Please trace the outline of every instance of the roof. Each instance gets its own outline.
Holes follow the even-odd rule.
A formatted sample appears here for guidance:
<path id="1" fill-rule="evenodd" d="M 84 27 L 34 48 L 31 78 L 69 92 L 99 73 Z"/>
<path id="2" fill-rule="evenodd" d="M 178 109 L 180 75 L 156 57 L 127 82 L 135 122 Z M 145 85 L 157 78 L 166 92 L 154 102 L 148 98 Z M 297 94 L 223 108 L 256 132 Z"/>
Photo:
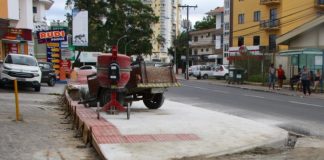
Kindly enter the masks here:
<path id="1" fill-rule="evenodd" d="M 320 49 L 306 48 L 302 49 L 290 50 L 280 52 L 280 56 L 285 56 L 300 55 L 306 54 L 311 55 L 322 55 L 323 53 Z"/>
<path id="2" fill-rule="evenodd" d="M 216 8 L 206 13 L 206 14 L 211 15 L 216 15 L 224 12 L 224 7 L 216 7 Z"/>
<path id="3" fill-rule="evenodd" d="M 320 16 L 309 22 L 304 24 L 291 31 L 284 34 L 277 38 L 276 41 L 277 45 L 283 45 L 288 44 L 289 41 L 293 38 L 307 31 L 320 25 L 324 23 L 324 16 Z"/>

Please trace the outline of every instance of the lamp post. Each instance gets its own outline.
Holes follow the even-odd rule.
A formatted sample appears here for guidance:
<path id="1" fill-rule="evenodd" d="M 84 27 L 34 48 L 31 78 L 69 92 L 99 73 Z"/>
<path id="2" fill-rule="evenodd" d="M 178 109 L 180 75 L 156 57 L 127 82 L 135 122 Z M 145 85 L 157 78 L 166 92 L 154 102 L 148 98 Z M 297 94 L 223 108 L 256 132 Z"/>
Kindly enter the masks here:
<path id="1" fill-rule="evenodd" d="M 130 41 L 125 44 L 124 52 L 126 56 L 127 54 L 127 45 L 135 41 L 133 40 Z"/>
<path id="2" fill-rule="evenodd" d="M 119 53 L 119 48 L 118 50 L 119 46 L 119 42 L 122 38 L 123 39 L 127 37 L 127 35 L 125 35 L 121 37 L 117 40 L 117 53 Z"/>

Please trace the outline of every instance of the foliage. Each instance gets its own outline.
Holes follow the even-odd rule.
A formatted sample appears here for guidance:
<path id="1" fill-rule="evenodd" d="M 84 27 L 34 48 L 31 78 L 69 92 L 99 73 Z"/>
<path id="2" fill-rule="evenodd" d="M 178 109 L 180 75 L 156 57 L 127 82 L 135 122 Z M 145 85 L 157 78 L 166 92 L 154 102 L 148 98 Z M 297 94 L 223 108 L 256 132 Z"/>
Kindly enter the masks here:
<path id="1" fill-rule="evenodd" d="M 251 75 L 248 77 L 248 81 L 251 82 L 263 82 L 263 75 L 262 74 L 259 74 L 255 75 Z"/>
<path id="2" fill-rule="evenodd" d="M 195 29 L 198 30 L 206 29 L 215 28 L 216 24 L 216 17 L 214 16 L 206 16 L 208 17 L 204 17 L 202 21 L 197 21 L 194 26 Z"/>
<path id="3" fill-rule="evenodd" d="M 173 46 L 169 48 L 168 49 L 168 54 L 173 56 L 174 54 L 175 49 L 176 51 L 176 56 L 177 54 L 176 60 L 177 58 L 177 64 L 180 64 L 181 60 L 181 55 L 186 55 L 186 49 L 188 41 L 186 32 L 183 32 L 177 36 L 176 39 L 173 40 Z"/>
<path id="4" fill-rule="evenodd" d="M 107 44 L 110 47 L 117 44 L 117 40 L 122 36 L 127 35 L 127 38 L 123 39 L 119 42 L 119 51 L 124 53 L 124 48 L 126 43 L 132 41 L 128 47 L 128 54 L 151 54 L 153 49 L 151 42 L 153 31 L 150 26 L 158 21 L 158 17 L 155 16 L 152 8 L 148 5 L 143 4 L 140 0 L 95 0 L 97 1 L 89 0 L 66 0 L 66 5 L 68 6 L 73 2 L 75 8 L 82 10 L 87 10 L 89 15 L 89 46 L 83 49 L 93 51 L 104 51 Z M 68 18 L 69 22 L 71 21 L 71 18 Z M 106 22 L 102 20 L 106 18 Z"/>

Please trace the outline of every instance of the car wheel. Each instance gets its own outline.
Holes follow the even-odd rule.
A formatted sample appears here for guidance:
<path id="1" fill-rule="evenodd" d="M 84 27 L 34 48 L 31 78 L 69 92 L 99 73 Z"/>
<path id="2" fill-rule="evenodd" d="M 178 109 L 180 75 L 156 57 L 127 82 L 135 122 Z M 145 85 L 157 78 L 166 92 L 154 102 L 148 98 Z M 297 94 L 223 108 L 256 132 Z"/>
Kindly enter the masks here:
<path id="1" fill-rule="evenodd" d="M 206 73 L 204 76 L 203 74 L 203 79 L 208 79 L 208 75 Z"/>
<path id="2" fill-rule="evenodd" d="M 40 92 L 41 86 L 38 86 L 33 89 L 37 92 Z"/>
<path id="3" fill-rule="evenodd" d="M 163 104 L 164 102 L 164 98 L 163 93 L 157 93 L 159 94 L 154 94 L 152 98 L 150 99 L 144 99 L 143 101 L 146 107 L 150 109 L 156 109 L 160 108 Z"/>
<path id="4" fill-rule="evenodd" d="M 54 77 L 51 77 L 48 82 L 48 86 L 55 86 L 56 81 Z"/>

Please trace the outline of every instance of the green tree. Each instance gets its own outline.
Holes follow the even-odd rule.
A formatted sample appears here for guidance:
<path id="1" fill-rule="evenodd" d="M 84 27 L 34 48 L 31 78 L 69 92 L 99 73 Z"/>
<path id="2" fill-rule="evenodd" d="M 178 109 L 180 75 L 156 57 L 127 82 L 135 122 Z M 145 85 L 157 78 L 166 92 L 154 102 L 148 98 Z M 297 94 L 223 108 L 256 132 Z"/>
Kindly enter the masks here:
<path id="1" fill-rule="evenodd" d="M 176 58 L 178 66 L 180 66 L 181 62 L 181 57 L 182 55 L 186 56 L 186 51 L 187 51 L 186 49 L 188 40 L 187 37 L 187 33 L 185 32 L 183 32 L 177 36 L 176 39 L 173 40 L 172 45 L 173 43 L 172 47 L 168 48 L 168 54 L 173 56 L 175 51 L 176 51 Z"/>
<path id="2" fill-rule="evenodd" d="M 159 51 L 160 49 L 160 47 L 164 47 L 166 40 L 160 33 L 156 38 L 156 40 L 159 46 Z"/>
<path id="3" fill-rule="evenodd" d="M 197 30 L 208 29 L 215 28 L 216 24 L 216 17 L 214 16 L 206 16 L 208 17 L 204 17 L 202 21 L 197 21 L 194 26 L 195 29 Z"/>
<path id="4" fill-rule="evenodd" d="M 105 47 L 105 44 L 109 46 L 116 45 L 118 39 L 124 35 L 128 35 L 127 39 L 120 40 L 119 47 L 119 51 L 124 53 L 124 47 L 127 42 L 132 41 L 131 45 L 129 45 L 127 50 L 132 54 L 151 54 L 153 49 L 151 42 L 153 31 L 150 26 L 158 21 L 158 17 L 155 16 L 152 8 L 148 5 L 143 4 L 140 0 L 95 0 L 97 1 L 89 0 L 67 0 L 66 3 L 67 6 L 73 3 L 75 8 L 82 10 L 87 10 L 89 13 L 89 46 L 83 49 L 93 51 L 103 51 Z M 103 21 L 104 18 L 108 21 Z"/>

